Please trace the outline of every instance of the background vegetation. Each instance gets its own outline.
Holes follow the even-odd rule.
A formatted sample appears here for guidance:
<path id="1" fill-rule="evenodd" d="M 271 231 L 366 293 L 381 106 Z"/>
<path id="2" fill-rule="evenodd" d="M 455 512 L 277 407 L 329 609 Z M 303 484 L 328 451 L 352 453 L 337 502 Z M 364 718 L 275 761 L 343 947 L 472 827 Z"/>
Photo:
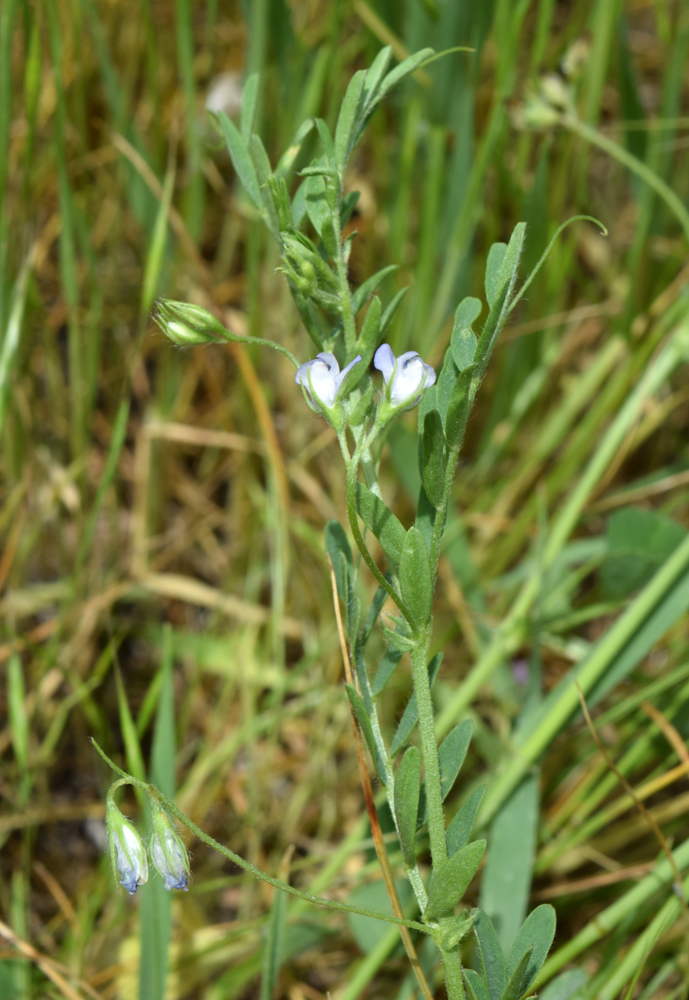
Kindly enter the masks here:
<path id="1" fill-rule="evenodd" d="M 646 182 L 659 177 L 685 202 L 689 193 L 689 7 L 680 0 L 403 0 L 247 0 L 246 6 L 215 0 L 4 0 L 0 10 L 0 413 L 3 450 L 0 500 L 2 619 L 0 878 L 1 997 L 163 997 L 177 998 L 290 997 L 411 996 L 413 987 L 396 930 L 290 903 L 283 914 L 266 889 L 194 842 L 190 894 L 171 899 L 153 879 L 133 901 L 117 894 L 103 849 L 106 772 L 89 743 L 90 735 L 137 776 L 149 775 L 208 832 L 263 869 L 318 892 L 382 909 L 385 896 L 363 813 L 323 543 L 323 524 L 344 514 L 344 476 L 333 432 L 306 408 L 287 362 L 238 346 L 174 350 L 150 320 L 156 294 L 213 305 L 231 328 L 277 339 L 304 360 L 311 351 L 265 231 L 243 196 L 203 106 L 223 72 L 230 112 L 244 72 L 261 71 L 260 129 L 273 163 L 305 116 L 319 114 L 332 124 L 348 79 L 387 43 L 397 52 L 471 45 L 416 74 L 379 110 L 354 159 L 347 186 L 360 191 L 351 272 L 357 283 L 386 263 L 402 263 L 383 294 L 412 286 L 389 337 L 396 351 L 413 347 L 438 366 L 449 337 L 448 317 L 462 294 L 481 295 L 487 249 L 525 219 L 529 270 L 560 223 L 575 212 L 596 215 L 610 230 L 607 239 L 586 222 L 566 230 L 502 337 L 470 423 L 444 559 L 435 633 L 447 652 L 434 690 L 441 726 L 472 717 L 475 735 L 451 811 L 487 782 L 489 859 L 473 890 L 508 944 L 525 912 L 543 900 L 556 905 L 559 926 L 547 974 L 572 969 L 547 996 L 566 997 L 588 974 L 590 996 L 681 997 L 689 991 L 689 917 L 664 854 L 671 845 L 688 866 L 689 662 L 687 657 L 689 449 L 687 228 Z M 563 68 L 575 78 L 580 127 L 528 128 L 523 109 L 540 75 Z M 383 457 L 385 497 L 404 522 L 418 485 L 412 435 L 398 426 Z M 572 702 L 561 708 L 580 664 L 599 666 L 588 692 L 600 746 Z M 567 508 L 573 513 L 561 553 L 543 575 L 545 537 Z M 411 687 L 406 667 L 394 676 L 386 702 L 391 733 Z M 519 587 L 535 579 L 537 596 L 524 618 L 510 618 Z M 544 694 L 537 740 L 518 725 Z M 475 672 L 496 639 L 505 641 L 491 671 Z M 646 179 L 624 166 L 625 150 L 646 167 Z M 522 758 L 531 766 L 525 782 L 508 784 Z M 433 950 L 421 955 L 432 978 Z"/>

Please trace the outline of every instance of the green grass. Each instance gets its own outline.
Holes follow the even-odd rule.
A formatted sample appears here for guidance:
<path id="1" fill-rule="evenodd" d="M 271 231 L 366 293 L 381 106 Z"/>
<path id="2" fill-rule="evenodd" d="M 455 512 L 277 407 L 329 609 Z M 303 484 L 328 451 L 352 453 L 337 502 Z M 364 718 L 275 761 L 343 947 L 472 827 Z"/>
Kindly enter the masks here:
<path id="1" fill-rule="evenodd" d="M 286 359 L 256 347 L 173 348 L 149 317 L 156 296 L 208 303 L 237 332 L 276 339 L 302 361 L 315 353 L 277 268 L 277 256 L 203 110 L 209 84 L 220 72 L 261 72 L 254 120 L 273 165 L 306 115 L 321 115 L 332 128 L 349 78 L 393 38 L 398 49 L 472 47 L 431 64 L 383 104 L 353 157 L 347 184 L 361 192 L 349 276 L 356 285 L 385 264 L 402 264 L 382 287 L 383 306 L 410 285 L 389 336 L 395 350 L 418 349 L 438 368 L 449 340 L 451 311 L 464 294 L 481 297 L 488 248 L 527 221 L 526 269 L 534 266 L 558 226 L 575 213 L 598 217 L 610 235 L 583 221 L 565 229 L 502 335 L 469 423 L 442 556 L 433 649 L 446 651 L 433 693 L 440 732 L 470 717 L 475 731 L 460 783 L 447 802 L 452 816 L 480 784 L 488 785 L 477 821 L 489 838 L 488 861 L 466 897 L 490 911 L 506 946 L 524 914 L 545 900 L 557 908 L 558 932 L 541 983 L 565 970 L 590 976 L 586 997 L 687 997 L 687 917 L 660 842 L 603 759 L 577 708 L 580 683 L 607 751 L 655 818 L 689 881 L 686 775 L 689 572 L 683 529 L 689 528 L 687 210 L 689 15 L 681 2 L 392 2 L 388 0 L 227 4 L 9 0 L 0 7 L 0 385 L 1 480 L 0 889 L 0 996 L 9 1000 L 72 996 L 173 998 L 412 996 L 408 965 L 393 927 L 362 947 L 354 918 L 281 897 L 193 839 L 191 891 L 170 898 L 153 879 L 131 900 L 117 894 L 102 841 L 107 774 L 88 737 L 140 778 L 150 775 L 199 826 L 252 864 L 315 895 L 376 900 L 380 878 L 359 784 L 324 550 L 324 525 L 345 515 L 345 479 L 333 434 L 305 407 Z M 406 527 L 418 492 L 413 412 L 387 437 L 381 473 L 383 495 Z M 555 72 L 579 45 L 575 111 L 544 128 L 521 128 L 542 73 Z M 379 702 L 386 739 L 395 731 L 412 682 L 404 662 Z M 121 807 L 145 829 L 142 802 L 124 795 Z M 437 973 L 437 953 L 418 946 L 430 984 Z M 308 135 L 297 168 L 317 147 Z M 11 933 L 35 951 L 17 951 Z"/>

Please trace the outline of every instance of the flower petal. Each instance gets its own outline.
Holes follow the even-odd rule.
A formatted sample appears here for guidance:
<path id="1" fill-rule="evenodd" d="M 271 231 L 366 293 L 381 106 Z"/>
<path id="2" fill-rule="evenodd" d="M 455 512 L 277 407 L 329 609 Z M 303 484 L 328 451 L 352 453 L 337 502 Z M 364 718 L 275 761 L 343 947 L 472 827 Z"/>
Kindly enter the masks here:
<path id="1" fill-rule="evenodd" d="M 383 343 L 377 350 L 374 356 L 374 367 L 378 370 L 382 372 L 385 383 L 388 383 L 392 375 L 395 365 L 395 356 L 389 344 Z"/>

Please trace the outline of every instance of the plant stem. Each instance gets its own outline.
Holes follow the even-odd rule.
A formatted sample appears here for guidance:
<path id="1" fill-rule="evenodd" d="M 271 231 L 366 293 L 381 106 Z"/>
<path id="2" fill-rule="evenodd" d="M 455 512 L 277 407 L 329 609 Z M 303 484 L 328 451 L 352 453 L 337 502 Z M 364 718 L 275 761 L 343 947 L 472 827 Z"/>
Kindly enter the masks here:
<path id="1" fill-rule="evenodd" d="M 598 132 L 597 130 L 573 115 L 562 115 L 561 122 L 565 127 L 587 141 L 603 150 L 616 159 L 639 177 L 654 190 L 666 203 L 678 220 L 689 242 L 689 213 L 678 195 L 652 170 L 644 163 L 617 143 Z"/>
<path id="2" fill-rule="evenodd" d="M 406 619 L 410 620 L 409 613 L 400 597 L 377 566 L 370 553 L 363 538 L 358 524 L 356 506 L 356 481 L 359 459 L 359 448 L 351 459 L 343 448 L 343 454 L 347 468 L 346 494 L 348 518 L 353 537 L 360 552 L 365 562 L 379 584 L 393 600 Z"/>
<path id="3" fill-rule="evenodd" d="M 460 951 L 458 946 L 449 951 L 441 950 L 441 953 L 445 976 L 445 983 L 448 1000 L 465 1000 L 465 993 Z"/>
<path id="4" fill-rule="evenodd" d="M 298 898 L 329 909 L 358 914 L 424 932 L 429 934 L 431 929 L 417 921 L 402 919 L 365 908 L 320 897 L 298 890 L 282 880 L 271 877 L 211 837 L 202 830 L 154 785 L 139 780 L 123 771 L 104 753 L 94 739 L 90 740 L 105 762 L 125 780 L 115 783 L 114 788 L 118 788 L 125 784 L 130 784 L 145 791 L 150 797 L 161 804 L 200 840 L 230 860 L 239 867 L 275 888 Z"/>
<path id="5" fill-rule="evenodd" d="M 447 848 L 445 836 L 445 824 L 434 716 L 430 684 L 426 662 L 430 638 L 430 627 L 419 638 L 415 647 L 411 653 L 412 673 L 418 711 L 418 726 L 420 732 L 428 815 L 428 827 L 433 867 L 436 872 L 447 859 Z"/>

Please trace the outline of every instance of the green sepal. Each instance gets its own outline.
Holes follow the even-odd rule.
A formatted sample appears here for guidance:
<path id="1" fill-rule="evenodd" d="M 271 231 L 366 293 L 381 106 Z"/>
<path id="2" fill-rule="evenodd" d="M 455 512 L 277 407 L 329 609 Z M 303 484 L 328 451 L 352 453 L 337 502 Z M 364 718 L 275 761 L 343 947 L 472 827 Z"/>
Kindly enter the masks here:
<path id="1" fill-rule="evenodd" d="M 467 297 L 461 301 L 456 310 L 451 338 L 451 347 L 453 359 L 460 372 L 471 365 L 475 356 L 477 344 L 477 337 L 472 327 L 482 310 L 482 303 L 478 298 Z"/>
<path id="2" fill-rule="evenodd" d="M 378 750 L 374 737 L 371 723 L 362 698 L 353 686 L 347 683 L 345 685 L 349 700 L 366 743 L 380 781 L 385 787 L 386 783 L 386 775 L 384 763 L 380 761 Z"/>
<path id="3" fill-rule="evenodd" d="M 394 780 L 394 803 L 396 823 L 405 867 L 410 868 L 416 865 L 415 844 L 421 773 L 421 760 L 419 752 L 416 747 L 410 746 L 402 758 Z"/>
<path id="4" fill-rule="evenodd" d="M 356 505 L 359 515 L 368 529 L 373 533 L 380 543 L 387 557 L 390 566 L 395 569 L 399 566 L 406 541 L 407 533 L 401 523 L 383 501 L 369 490 L 364 484 L 357 482 L 356 487 Z"/>
<path id="5" fill-rule="evenodd" d="M 445 474 L 445 439 L 441 417 L 437 410 L 433 409 L 426 414 L 423 426 L 423 442 L 422 475 L 425 491 L 428 498 L 435 507 L 439 508 L 442 502 Z"/>
<path id="6" fill-rule="evenodd" d="M 422 628 L 429 621 L 432 609 L 433 587 L 427 546 L 419 529 L 414 524 L 407 532 L 401 555 L 399 573 L 401 598 L 408 611 L 411 626 L 417 629 Z"/>
<path id="7" fill-rule="evenodd" d="M 478 869 L 486 849 L 486 840 L 479 840 L 467 845 L 438 867 L 434 872 L 428 895 L 428 900 L 424 915 L 425 921 L 436 920 L 451 912 L 460 901 Z"/>

